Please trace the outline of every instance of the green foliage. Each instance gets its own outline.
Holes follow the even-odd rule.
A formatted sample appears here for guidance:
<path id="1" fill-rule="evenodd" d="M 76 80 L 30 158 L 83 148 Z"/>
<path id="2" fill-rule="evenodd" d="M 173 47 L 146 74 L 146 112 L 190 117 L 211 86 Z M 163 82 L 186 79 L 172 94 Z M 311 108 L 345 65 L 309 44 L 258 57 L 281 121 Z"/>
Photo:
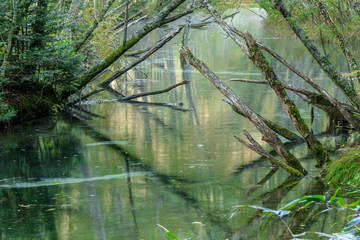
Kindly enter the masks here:
<path id="1" fill-rule="evenodd" d="M 82 69 L 81 65 L 83 57 L 71 51 L 72 47 L 70 40 L 61 34 L 65 25 L 63 24 L 65 15 L 54 10 L 55 2 L 50 0 L 34 1 L 18 1 L 18 5 L 16 10 L 18 18 L 16 23 L 12 22 L 12 14 L 14 11 L 11 2 L 13 2 L 8 0 L 1 3 L 0 16 L 0 60 L 4 58 L 10 30 L 12 25 L 15 24 L 15 28 L 14 35 L 12 39 L 12 47 L 8 60 L 9 64 L 6 69 L 6 77 L 12 81 L 6 84 L 17 85 L 26 82 L 36 82 L 45 85 L 50 85 L 55 89 L 72 88 L 71 83 L 74 78 Z"/>
<path id="2" fill-rule="evenodd" d="M 337 185 L 341 184 L 360 185 L 360 176 L 359 172 L 360 166 L 360 159 L 359 148 L 355 148 L 357 149 L 346 152 L 341 158 L 334 162 L 330 163 L 326 170 L 324 179 L 329 182 Z"/>
<path id="3" fill-rule="evenodd" d="M 247 208 L 251 208 L 261 210 L 260 216 L 267 218 L 262 228 L 261 233 L 261 240 L 266 229 L 271 221 L 275 215 L 281 220 L 281 222 L 285 224 L 288 230 L 294 239 L 308 235 L 314 234 L 318 236 L 325 237 L 332 239 L 339 239 L 333 237 L 340 236 L 347 236 L 347 238 L 339 238 L 342 239 L 358 239 L 355 234 L 357 233 L 359 228 L 357 226 L 360 222 L 360 214 L 354 214 L 347 217 L 349 221 L 343 228 L 343 231 L 339 233 L 333 233 L 329 234 L 320 232 L 320 230 L 315 232 L 305 232 L 297 235 L 293 233 L 289 226 L 283 219 L 291 214 L 290 210 L 294 209 L 293 212 L 296 215 L 299 211 L 309 207 L 309 206 L 314 204 L 323 205 L 324 207 L 320 208 L 315 212 L 314 217 L 322 213 L 330 211 L 334 211 L 346 209 L 357 208 L 357 210 L 360 205 L 360 200 L 351 204 L 346 205 L 343 198 L 338 196 L 340 189 L 339 187 L 330 198 L 330 196 L 318 195 L 305 196 L 290 202 L 278 210 L 274 210 L 258 206 L 244 205 L 233 207 L 236 209 L 230 218 L 234 216 L 240 209 Z"/>
<path id="4" fill-rule="evenodd" d="M 17 111 L 13 109 L 7 104 L 2 102 L 2 100 L 0 97 L 0 122 L 5 123 L 9 122 L 10 120 L 16 116 L 17 112 Z"/>
<path id="5" fill-rule="evenodd" d="M 336 39 L 332 32 L 326 24 L 324 20 L 321 16 L 316 6 L 310 1 L 296 1 L 284 0 L 284 1 L 290 10 L 293 16 L 293 20 L 302 26 L 311 39 L 322 39 L 322 41 L 335 41 Z M 322 1 L 335 24 L 343 30 L 348 40 L 357 40 L 360 36 L 360 31 L 359 27 L 360 20 L 352 8 L 350 4 L 343 4 L 342 1 L 332 0 Z M 275 31 L 279 34 L 285 36 L 294 34 L 292 32 L 278 12 L 273 7 L 270 0 L 256 0 L 260 7 L 267 11 L 268 16 L 265 22 L 267 24 L 267 28 L 274 32 Z"/>

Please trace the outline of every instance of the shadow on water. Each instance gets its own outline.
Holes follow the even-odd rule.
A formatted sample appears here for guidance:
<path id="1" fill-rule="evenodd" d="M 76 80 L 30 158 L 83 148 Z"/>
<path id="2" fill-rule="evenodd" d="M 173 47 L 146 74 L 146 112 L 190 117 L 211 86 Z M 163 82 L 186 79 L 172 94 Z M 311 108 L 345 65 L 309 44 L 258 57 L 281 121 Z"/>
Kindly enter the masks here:
<path id="1" fill-rule="evenodd" d="M 129 175 L 130 171 L 130 167 L 137 170 L 145 171 L 149 173 L 165 186 L 167 190 L 175 194 L 186 201 L 191 207 L 195 209 L 199 216 L 203 218 L 205 223 L 209 222 L 209 229 L 207 229 L 209 239 L 216 239 L 212 234 L 214 225 L 218 227 L 225 233 L 231 230 L 226 224 L 226 218 L 218 216 L 216 214 L 207 211 L 205 206 L 202 206 L 202 203 L 188 192 L 187 188 L 187 184 L 196 184 L 196 182 L 176 176 L 169 175 L 156 171 L 153 166 L 148 164 L 143 160 L 138 157 L 134 154 L 120 145 L 116 144 L 112 144 L 108 147 L 115 150 L 117 154 L 121 155 L 124 159 L 126 163 L 126 170 Z M 81 128 L 90 133 L 92 138 L 99 142 L 112 142 L 111 139 L 99 133 L 94 129 L 90 126 L 83 122 L 81 122 Z M 130 196 L 130 202 L 133 214 L 134 224 L 136 227 L 136 213 L 134 205 L 135 204 L 131 194 L 131 177 L 132 176 L 128 175 L 128 184 Z"/>
<path id="2" fill-rule="evenodd" d="M 43 238 L 58 239 L 56 228 L 56 221 L 58 217 L 55 210 L 61 208 L 65 210 L 73 207 L 68 202 L 60 206 L 57 195 L 64 191 L 70 193 L 69 184 L 82 184 L 88 198 L 87 202 L 89 211 L 92 217 L 92 232 L 96 235 L 95 239 L 107 239 L 106 228 L 104 221 L 104 211 L 93 181 L 117 178 L 126 178 L 129 196 L 129 209 L 132 215 L 134 237 L 138 236 L 136 201 L 133 195 L 132 177 L 138 172 L 145 172 L 150 179 L 156 179 L 169 191 L 181 198 L 201 216 L 207 227 L 208 239 L 215 239 L 213 227 L 217 226 L 224 234 L 230 231 L 224 218 L 219 216 L 215 213 L 209 212 L 202 202 L 188 192 L 187 186 L 196 182 L 181 177 L 168 175 L 157 171 L 152 165 L 147 163 L 116 142 L 98 132 L 86 123 L 73 118 L 70 122 L 64 119 L 46 129 L 46 136 L 40 128 L 41 137 L 35 135 L 24 137 L 28 134 L 25 130 L 20 138 L 15 138 L 1 149 L 2 162 L 0 186 L 1 197 L 1 233 L 8 239 L 23 236 L 27 238 Z M 118 154 L 120 160 L 125 160 L 125 175 L 111 175 L 107 178 L 92 176 L 92 172 L 84 158 L 86 158 L 81 141 L 77 138 L 64 133 L 80 130 L 97 142 L 105 142 L 112 143 L 106 146 L 112 149 Z M 80 168 L 80 178 L 72 178 L 72 169 Z M 10 151 L 15 148 L 21 151 Z M 19 228 L 24 231 L 19 232 Z"/>
<path id="3" fill-rule="evenodd" d="M 40 186 L 35 188 L 29 187 L 22 187 L 26 184 L 18 184 L 19 188 L 10 186 L 15 183 L 38 183 L 45 178 L 65 178 L 71 176 L 72 169 L 82 165 L 84 162 L 82 156 L 78 155 L 81 145 L 79 141 L 76 137 L 64 133 L 70 130 L 71 126 L 67 124 L 54 124 L 49 125 L 47 120 L 44 128 L 42 123 L 30 126 L 14 127 L 5 139 L 1 139 L 0 158 L 0 198 L 1 221 L 0 228 L 2 239 L 60 239 L 55 230 L 56 226 L 54 212 L 55 208 L 61 208 L 66 209 L 68 205 L 59 206 L 55 196 L 60 190 L 61 186 Z M 9 187 L 1 187 L 5 185 Z"/>

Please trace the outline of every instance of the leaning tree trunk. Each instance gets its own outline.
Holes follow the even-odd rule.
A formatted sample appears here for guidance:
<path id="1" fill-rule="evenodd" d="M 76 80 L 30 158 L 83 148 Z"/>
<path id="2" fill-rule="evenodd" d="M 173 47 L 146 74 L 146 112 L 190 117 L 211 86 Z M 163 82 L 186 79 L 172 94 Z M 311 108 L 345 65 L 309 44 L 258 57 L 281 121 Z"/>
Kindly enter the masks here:
<path id="1" fill-rule="evenodd" d="M 289 63 L 282 57 L 274 51 L 272 50 L 268 47 L 266 45 L 257 43 L 260 48 L 268 52 L 269 53 L 280 62 L 287 67 L 296 74 L 309 84 L 316 90 L 317 90 L 324 100 L 334 106 L 336 113 L 340 115 L 346 119 L 354 129 L 359 130 L 360 130 L 360 127 L 358 123 L 354 117 L 343 107 L 339 101 L 334 98 L 328 93 L 319 85 L 305 74 Z"/>
<path id="2" fill-rule="evenodd" d="M 289 116 L 298 132 L 299 132 L 304 139 L 313 155 L 316 158 L 318 167 L 322 167 L 326 161 L 331 160 L 328 154 L 325 150 L 322 145 L 315 137 L 306 124 L 303 118 L 302 118 L 298 109 L 294 103 L 290 98 L 282 85 L 280 80 L 273 70 L 271 66 L 266 59 L 262 53 L 257 43 L 250 34 L 246 33 L 246 37 L 245 40 L 249 48 L 249 57 L 262 72 L 269 83 L 270 87 L 274 90 L 282 104 L 285 110 Z"/>
<path id="3" fill-rule="evenodd" d="M 282 0 L 273 0 L 272 3 L 276 9 L 277 9 L 287 22 L 293 31 L 301 41 L 308 50 L 313 57 L 318 63 L 323 70 L 329 77 L 343 92 L 348 99 L 351 103 L 358 107 L 358 102 L 356 96 L 356 92 L 347 81 L 347 80 L 343 78 L 337 71 L 326 56 L 322 54 L 316 46 L 310 39 L 309 37 L 301 27 L 300 25 L 293 20 L 292 15 L 285 5 Z"/>
<path id="4" fill-rule="evenodd" d="M 153 30 L 157 28 L 163 24 L 163 20 L 172 12 L 186 0 L 173 0 L 169 5 L 165 7 L 145 25 L 131 37 L 125 42 L 124 42 L 116 49 L 103 59 L 97 64 L 88 70 L 77 79 L 76 82 L 78 86 L 77 88 L 80 89 L 90 82 L 92 80 L 99 74 L 112 64 L 129 49 L 142 39 L 145 36 Z M 70 92 L 63 92 L 63 98 L 69 97 Z"/>
<path id="5" fill-rule="evenodd" d="M 280 140 L 276 135 L 263 121 L 257 114 L 250 109 L 244 101 L 239 98 L 237 94 L 230 89 L 227 85 L 220 80 L 218 76 L 211 71 L 203 62 L 194 57 L 190 50 L 184 47 L 183 46 L 180 50 L 181 55 L 185 57 L 189 62 L 193 66 L 201 72 L 221 93 L 231 101 L 234 106 L 245 115 L 263 135 L 263 140 L 270 144 L 272 147 L 286 163 L 288 167 L 281 166 L 283 169 L 293 175 L 299 175 L 299 172 L 304 175 L 307 173 L 299 161 L 287 150 Z"/>
<path id="6" fill-rule="evenodd" d="M 356 71 L 356 75 L 359 83 L 360 83 L 360 70 L 359 66 L 356 61 L 343 35 L 339 29 L 337 27 L 326 10 L 322 2 L 318 0 L 313 0 L 313 1 L 318 8 L 320 13 L 323 17 L 326 23 L 330 28 L 336 37 L 339 43 L 340 47 L 343 52 L 344 55 L 351 67 L 353 71 Z"/>
<path id="7" fill-rule="evenodd" d="M 233 28 L 227 25 L 206 0 L 199 0 L 202 4 L 216 20 L 226 33 L 237 43 L 247 56 L 262 72 L 269 84 L 277 95 L 285 110 L 289 116 L 297 130 L 301 135 L 307 144 L 308 147 L 317 161 L 317 166 L 322 167 L 326 161 L 330 161 L 330 157 L 321 144 L 314 136 L 306 124 L 303 118 L 302 118 L 298 109 L 294 103 L 287 94 L 279 79 L 262 53 L 258 44 L 249 33 L 243 33 L 237 30 L 237 31 L 246 41 L 246 46 L 240 41 L 233 31 Z"/>

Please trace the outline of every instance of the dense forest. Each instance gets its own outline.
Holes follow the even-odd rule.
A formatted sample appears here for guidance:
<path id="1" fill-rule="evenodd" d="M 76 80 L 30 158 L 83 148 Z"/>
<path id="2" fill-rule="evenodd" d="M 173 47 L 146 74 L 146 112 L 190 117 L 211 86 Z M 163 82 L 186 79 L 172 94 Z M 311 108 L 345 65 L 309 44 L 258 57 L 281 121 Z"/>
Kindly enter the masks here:
<path id="1" fill-rule="evenodd" d="M 120 102 L 134 104 L 136 99 L 146 96 L 159 95 L 189 84 L 190 79 L 169 85 L 165 88 L 137 93 L 120 91 L 113 86 L 115 81 L 125 81 L 124 75 L 149 58 L 177 36 L 181 38 L 180 59 L 182 67 L 191 66 L 213 85 L 225 98 L 224 103 L 250 122 L 258 130 L 262 143 L 244 128 L 243 137 L 235 136 L 236 140 L 246 147 L 269 161 L 272 168 L 279 168 L 296 179 L 302 179 L 310 171 L 290 149 L 286 143 L 303 144 L 316 163 L 321 178 L 334 184 L 355 183 L 360 182 L 358 158 L 358 146 L 353 145 L 340 157 L 329 151 L 312 129 L 315 108 L 323 112 L 327 122 L 326 134 L 345 133 L 357 139 L 360 128 L 360 99 L 359 95 L 360 69 L 357 59 L 359 54 L 356 44 L 360 37 L 360 1 L 318 0 L 302 0 L 298 1 L 284 0 L 231 1 L 181 0 L 165 1 L 125 0 L 3 0 L 0 4 L 0 128 L 5 131 L 28 120 L 63 113 L 68 114 L 82 102 L 105 91 Z M 198 30 L 205 31 L 210 24 L 217 24 L 227 38 L 231 39 L 237 48 L 262 75 L 261 81 L 238 78 L 231 81 L 250 84 L 255 88 L 264 83 L 274 93 L 293 127 L 286 127 L 261 115 L 249 106 L 246 99 L 238 93 L 192 51 L 190 32 Z M 236 28 L 231 21 L 240 11 L 248 11 L 262 18 L 264 29 L 278 38 L 285 38 L 300 42 L 309 56 L 327 77 L 330 87 L 326 87 L 304 69 L 299 69 L 296 65 L 254 36 L 252 32 Z M 293 86 L 274 68 L 275 64 L 280 64 L 308 85 L 306 89 Z M 293 97 L 295 95 L 312 107 L 311 122 L 306 120 Z M 162 28 L 166 34 L 151 42 L 147 42 L 148 47 L 142 48 L 146 36 Z M 347 72 L 341 72 L 331 56 L 334 51 L 346 62 Z M 345 206 L 340 197 L 336 198 L 337 190 L 331 202 L 337 200 L 340 206 Z M 208 16 L 200 20 L 191 16 L 198 13 Z M 302 200 L 312 203 L 317 201 L 326 202 L 323 198 Z M 335 88 L 340 94 L 333 95 Z M 271 147 L 270 152 L 263 143 Z M 254 99 L 262 97 L 253 95 Z"/>

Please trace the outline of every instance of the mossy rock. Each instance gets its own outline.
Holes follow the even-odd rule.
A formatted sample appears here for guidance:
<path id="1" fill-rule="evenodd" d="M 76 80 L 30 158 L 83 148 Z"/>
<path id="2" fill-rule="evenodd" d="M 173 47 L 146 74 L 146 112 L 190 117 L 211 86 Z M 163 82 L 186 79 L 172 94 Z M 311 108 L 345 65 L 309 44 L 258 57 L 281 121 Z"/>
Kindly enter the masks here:
<path id="1" fill-rule="evenodd" d="M 346 150 L 341 157 L 337 160 L 335 160 L 327 166 L 324 177 L 325 181 L 335 185 L 351 184 L 360 185 L 360 147 L 358 146 L 352 149 Z"/>

